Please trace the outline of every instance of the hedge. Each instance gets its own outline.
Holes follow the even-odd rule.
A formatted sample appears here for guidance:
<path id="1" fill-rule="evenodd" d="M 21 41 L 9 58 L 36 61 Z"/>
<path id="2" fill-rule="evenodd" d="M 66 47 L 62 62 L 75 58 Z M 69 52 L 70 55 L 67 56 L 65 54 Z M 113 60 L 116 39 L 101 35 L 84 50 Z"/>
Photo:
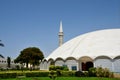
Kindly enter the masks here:
<path id="1" fill-rule="evenodd" d="M 5 78 L 15 78 L 20 76 L 31 77 L 48 77 L 48 76 L 50 72 L 51 71 L 32 71 L 28 72 L 4 72 L 0 73 L 0 79 Z M 75 76 L 75 71 L 61 71 L 61 75 L 56 74 L 58 75 L 57 76 L 67 77 L 74 76 Z"/>
<path id="2" fill-rule="evenodd" d="M 3 78 L 16 78 L 17 74 L 18 73 L 0 73 L 0 79 Z"/>
<path id="3" fill-rule="evenodd" d="M 48 77 L 49 72 L 28 72 L 27 74 L 26 72 L 26 77 Z"/>
<path id="4" fill-rule="evenodd" d="M 70 77 L 75 76 L 75 71 L 62 71 L 61 74 L 62 77 Z"/>

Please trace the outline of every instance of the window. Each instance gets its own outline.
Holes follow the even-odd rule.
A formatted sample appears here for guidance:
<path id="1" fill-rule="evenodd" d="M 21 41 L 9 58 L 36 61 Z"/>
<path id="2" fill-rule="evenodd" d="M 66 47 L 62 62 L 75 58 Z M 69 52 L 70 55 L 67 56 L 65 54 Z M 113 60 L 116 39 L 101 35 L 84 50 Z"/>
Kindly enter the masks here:
<path id="1" fill-rule="evenodd" d="M 72 66 L 72 70 L 77 70 L 77 66 Z"/>

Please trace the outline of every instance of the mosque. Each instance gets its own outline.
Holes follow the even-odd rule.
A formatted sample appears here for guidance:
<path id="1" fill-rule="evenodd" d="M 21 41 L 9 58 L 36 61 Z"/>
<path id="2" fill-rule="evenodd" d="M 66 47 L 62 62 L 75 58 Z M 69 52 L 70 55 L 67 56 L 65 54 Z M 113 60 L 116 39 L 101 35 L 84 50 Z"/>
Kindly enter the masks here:
<path id="1" fill-rule="evenodd" d="M 120 72 L 120 29 L 107 29 L 95 31 L 87 33 L 84 34 L 76 37 L 70 40 L 63 44 L 63 35 L 64 37 L 62 26 L 62 22 L 60 22 L 59 40 L 59 47 L 55 50 L 46 58 L 41 62 L 40 67 L 41 70 L 48 70 L 50 65 L 61 66 L 66 66 L 70 69 L 68 70 L 77 70 L 86 71 L 91 67 L 100 67 L 107 68 L 112 71 L 115 72 Z"/>

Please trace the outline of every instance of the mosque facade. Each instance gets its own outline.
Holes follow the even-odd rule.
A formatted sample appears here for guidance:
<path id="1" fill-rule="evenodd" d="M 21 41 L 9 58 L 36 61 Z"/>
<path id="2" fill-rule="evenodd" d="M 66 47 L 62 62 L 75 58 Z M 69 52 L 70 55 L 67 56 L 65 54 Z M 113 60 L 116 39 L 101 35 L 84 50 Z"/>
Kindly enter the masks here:
<path id="1" fill-rule="evenodd" d="M 90 32 L 87 33 L 76 37 L 68 41 L 63 44 L 63 37 L 62 22 L 60 23 L 59 40 L 59 44 L 60 46 L 55 50 L 46 58 L 40 63 L 40 69 L 43 70 L 48 70 L 50 65 L 61 66 L 66 66 L 70 69 L 68 70 L 77 70 L 86 71 L 91 67 L 100 67 L 107 68 L 112 71 L 115 72 L 120 72 L 120 29 L 107 29 L 101 30 Z"/>

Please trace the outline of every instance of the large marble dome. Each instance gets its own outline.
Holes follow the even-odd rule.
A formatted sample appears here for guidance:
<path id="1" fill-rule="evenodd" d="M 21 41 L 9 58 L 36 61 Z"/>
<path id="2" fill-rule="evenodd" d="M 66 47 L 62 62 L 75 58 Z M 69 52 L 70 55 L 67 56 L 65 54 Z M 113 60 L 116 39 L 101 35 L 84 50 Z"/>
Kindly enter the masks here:
<path id="1" fill-rule="evenodd" d="M 60 47 L 58 48 L 54 51 L 46 58 L 47 60 L 51 59 L 56 60 L 57 58 L 61 58 L 65 60 L 69 57 L 75 57 L 73 58 L 78 59 L 84 56 L 88 56 L 92 58 L 93 59 L 97 58 L 99 56 L 106 56 L 112 59 L 118 56 L 120 56 L 120 29 L 108 29 L 106 30 L 101 30 L 88 33 L 81 35 L 72 39 L 64 44 Z"/>
<path id="2" fill-rule="evenodd" d="M 55 50 L 45 59 L 47 62 L 47 66 L 48 66 L 52 63 L 50 62 L 54 62 L 54 65 L 60 66 L 65 65 L 71 70 L 75 69 L 78 70 L 88 70 L 88 68 L 93 67 L 102 66 L 100 67 L 108 68 L 112 71 L 116 72 L 120 72 L 120 29 L 103 29 L 105 30 L 100 30 L 87 33 L 76 37 L 68 41 L 61 46 L 59 47 Z"/>

